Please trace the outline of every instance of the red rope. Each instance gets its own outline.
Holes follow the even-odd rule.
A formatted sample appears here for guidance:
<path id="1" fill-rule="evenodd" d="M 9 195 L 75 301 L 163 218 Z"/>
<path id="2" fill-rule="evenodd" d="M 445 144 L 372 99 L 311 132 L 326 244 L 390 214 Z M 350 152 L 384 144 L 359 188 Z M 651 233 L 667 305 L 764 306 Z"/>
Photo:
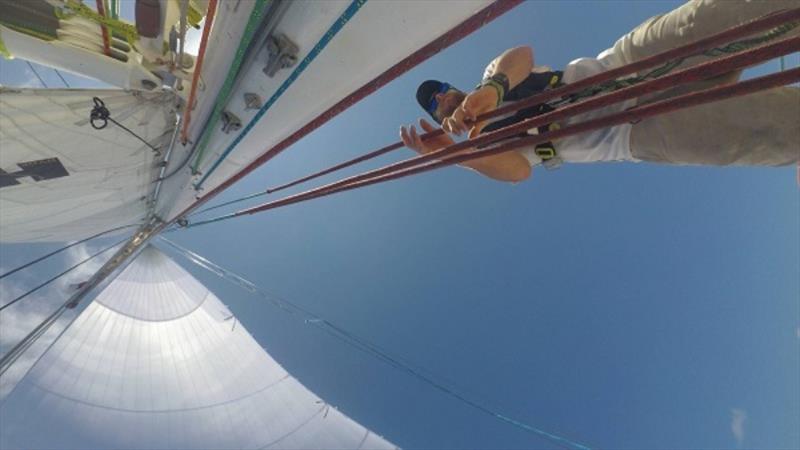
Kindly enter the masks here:
<path id="1" fill-rule="evenodd" d="M 372 152 L 366 154 L 331 167 L 285 184 L 267 190 L 267 194 L 276 192 L 319 177 L 359 163 L 377 157 L 395 150 L 404 147 L 404 143 L 400 141 Z M 429 137 L 437 134 L 437 132 L 432 132 L 423 136 L 423 138 L 429 138 Z M 438 129 L 438 134 L 442 134 L 444 132 Z"/>
<path id="2" fill-rule="evenodd" d="M 530 146 L 572 135 L 614 126 L 712 102 L 749 94 L 786 85 L 800 81 L 800 68 L 797 68 L 741 82 L 717 87 L 649 104 L 605 117 L 584 122 L 555 131 L 539 135 L 521 138 L 495 147 L 466 154 L 461 154 L 423 166 L 420 166 L 347 185 L 337 191 L 329 192 L 325 195 L 392 180 L 479 158 L 495 155 L 521 147 Z M 258 211 L 248 211 L 249 214 Z"/>
<path id="3" fill-rule="evenodd" d="M 188 129 L 191 119 L 191 111 L 193 110 L 199 78 L 201 73 L 207 44 L 217 5 L 217 0 L 210 0 L 206 17 L 206 22 L 203 29 L 199 51 L 194 70 L 189 98 L 186 107 L 181 135 L 181 140 L 184 145 L 188 142 Z"/>
<path id="4" fill-rule="evenodd" d="M 326 123 L 334 117 L 404 73 L 461 39 L 520 4 L 522 0 L 497 0 L 402 60 L 325 111 L 303 127 L 285 139 L 266 151 L 258 158 L 180 213 L 175 218 L 183 217 L 194 209 L 200 206 L 284 150 L 309 133 Z"/>
<path id="5" fill-rule="evenodd" d="M 465 161 L 504 152 L 521 146 L 538 144 L 570 135 L 642 119 L 650 116 L 729 97 L 735 95 L 742 95 L 775 86 L 772 78 L 764 77 L 757 79 L 763 81 L 765 87 L 751 81 L 709 90 L 710 94 L 704 92 L 681 96 L 642 107 L 530 137 L 523 138 L 489 149 L 442 158 L 468 148 L 485 146 L 516 135 L 522 131 L 626 100 L 679 85 L 710 78 L 800 50 L 800 37 L 794 37 L 692 67 L 660 78 L 566 106 L 562 108 L 445 148 L 438 151 L 396 163 L 282 199 L 237 212 L 236 216 L 249 214 L 312 199 L 355 188 L 390 180 Z M 799 69 L 782 73 L 793 73 L 789 77 L 797 75 Z M 783 80 L 778 74 L 774 79 Z M 730 89 L 731 95 L 724 89 Z"/>
<path id="6" fill-rule="evenodd" d="M 616 68 L 552 90 L 546 91 L 529 98 L 478 116 L 477 121 L 479 122 L 565 96 L 619 77 L 654 67 L 667 61 L 694 55 L 706 49 L 718 46 L 748 35 L 773 28 L 784 23 L 800 19 L 800 8 L 772 14 L 733 28 L 684 46 L 663 52 L 622 67 Z M 385 154 L 397 149 L 404 148 L 404 144 L 400 141 L 380 149 L 295 180 L 285 184 L 268 189 L 266 193 L 273 193 Z M 443 130 L 439 129 L 420 136 L 424 140 L 444 134 Z"/>
<path id="7" fill-rule="evenodd" d="M 111 56 L 110 41 L 109 33 L 107 27 L 101 23 L 100 26 L 102 33 L 104 52 L 107 56 Z M 96 0 L 97 9 L 99 14 L 103 17 L 106 17 L 105 9 L 104 7 L 103 0 Z"/>

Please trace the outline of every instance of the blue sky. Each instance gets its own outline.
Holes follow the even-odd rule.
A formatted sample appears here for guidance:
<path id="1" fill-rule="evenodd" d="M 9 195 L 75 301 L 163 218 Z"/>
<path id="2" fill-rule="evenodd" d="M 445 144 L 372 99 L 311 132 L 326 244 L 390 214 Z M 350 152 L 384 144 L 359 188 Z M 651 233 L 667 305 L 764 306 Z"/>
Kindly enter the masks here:
<path id="1" fill-rule="evenodd" d="M 536 171 L 531 179 L 518 185 L 496 183 L 463 169 L 452 168 L 171 235 L 171 239 L 376 344 L 506 415 L 598 448 L 652 449 L 761 448 L 800 448 L 800 198 L 795 169 L 674 167 L 624 163 L 566 166 L 556 171 Z M 413 95 L 419 81 L 438 77 L 469 88 L 479 81 L 485 64 L 506 48 L 526 44 L 534 46 L 536 62 L 560 68 L 576 57 L 594 56 L 648 17 L 671 10 L 681 2 L 534 2 L 527 2 L 356 105 L 217 198 L 221 202 L 277 184 L 397 140 L 399 126 L 421 117 Z M 176 257 L 177 261 L 208 285 L 276 359 L 313 391 L 361 423 L 405 448 L 552 448 L 549 443 L 485 415 L 273 308 L 267 303 Z M 4 270 L 56 246 L 3 245 L 1 264 Z M 4 292 L 35 284 L 66 263 L 62 258 L 2 285 Z M 22 61 L 0 61 L 0 82 L 14 86 L 31 77 Z M 412 156 L 402 150 L 375 163 L 384 163 Z M 52 88 L 59 79 L 48 69 L 39 70 Z M 788 65 L 800 66 L 800 55 L 791 55 Z M 755 72 L 778 69 L 777 61 Z"/>

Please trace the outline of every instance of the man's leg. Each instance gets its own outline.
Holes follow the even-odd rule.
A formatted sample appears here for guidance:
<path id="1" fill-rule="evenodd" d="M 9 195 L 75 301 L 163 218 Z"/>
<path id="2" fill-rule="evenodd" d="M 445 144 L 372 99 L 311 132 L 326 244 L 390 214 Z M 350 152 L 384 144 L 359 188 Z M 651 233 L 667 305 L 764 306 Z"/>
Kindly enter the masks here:
<path id="1" fill-rule="evenodd" d="M 680 7 L 668 13 L 650 18 L 632 31 L 619 39 L 614 45 L 614 53 L 623 64 L 631 63 L 676 47 L 688 44 L 738 25 L 780 10 L 800 8 L 800 0 L 691 0 Z M 644 97 L 644 102 L 655 100 L 717 85 L 737 81 L 741 72 L 737 71 L 716 78 Z M 680 68 L 692 66 L 714 58 L 700 55 L 686 59 Z M 799 26 L 780 38 L 799 35 L 800 30 Z"/>
<path id="2" fill-rule="evenodd" d="M 783 87 L 690 108 L 644 120 L 632 126 L 631 137 L 631 151 L 635 158 L 650 162 L 699 165 L 752 165 L 775 166 L 794 164 L 800 162 L 800 87 Z"/>
<path id="3" fill-rule="evenodd" d="M 691 43 L 738 25 L 780 10 L 800 8 L 800 0 L 691 0 L 680 7 L 668 13 L 650 18 L 632 31 L 621 38 L 614 45 L 614 53 L 621 57 L 623 63 L 627 64 L 670 49 Z M 695 65 L 711 58 L 706 56 L 698 56 L 687 59 L 685 65 Z M 799 26 L 786 35 L 796 35 L 800 33 Z"/>

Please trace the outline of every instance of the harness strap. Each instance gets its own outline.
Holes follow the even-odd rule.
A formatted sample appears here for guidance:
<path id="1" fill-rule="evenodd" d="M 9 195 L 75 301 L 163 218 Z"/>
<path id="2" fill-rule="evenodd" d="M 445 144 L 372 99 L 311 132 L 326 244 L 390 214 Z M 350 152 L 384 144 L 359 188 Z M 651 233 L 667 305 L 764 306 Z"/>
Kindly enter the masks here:
<path id="1" fill-rule="evenodd" d="M 545 90 L 562 86 L 563 71 L 559 71 L 532 73 L 525 80 L 506 93 L 503 101 L 518 101 L 537 94 Z M 512 116 L 492 122 L 484 128 L 483 132 L 487 132 L 502 128 L 551 111 L 555 109 L 548 104 L 544 103 L 520 110 Z M 552 168 L 557 167 L 560 163 L 555 146 L 552 142 L 546 142 L 535 146 L 535 154 L 542 160 L 545 167 Z M 525 133 L 521 133 L 519 137 L 533 134 L 537 134 L 560 129 L 559 124 L 551 123 Z"/>

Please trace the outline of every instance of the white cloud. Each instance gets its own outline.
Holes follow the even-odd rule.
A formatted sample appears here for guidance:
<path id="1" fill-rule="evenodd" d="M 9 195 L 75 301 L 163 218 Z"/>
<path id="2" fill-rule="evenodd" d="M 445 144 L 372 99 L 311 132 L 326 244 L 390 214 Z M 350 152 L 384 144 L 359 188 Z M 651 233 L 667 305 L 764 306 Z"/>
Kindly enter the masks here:
<path id="1" fill-rule="evenodd" d="M 88 280 L 114 252 L 114 250 L 108 250 L 108 251 L 90 260 L 67 274 L 58 281 L 59 287 L 66 290 L 70 290 L 69 295 L 75 284 Z M 65 268 L 79 263 L 105 247 L 106 246 L 82 244 L 71 248 L 67 252 L 67 263 Z"/>
<path id="2" fill-rule="evenodd" d="M 20 341 L 47 317 L 74 292 L 75 284 L 86 280 L 99 269 L 104 262 L 114 253 L 110 250 L 84 264 L 60 278 L 49 286 L 27 297 L 0 313 L 0 354 L 4 354 Z M 63 320 L 50 328 L 36 344 L 23 354 L 0 380 L 0 400 L 9 393 L 56 337 L 67 321 Z M 44 280 L 37 276 L 27 278 L 14 284 L 8 283 L 0 283 L 0 297 L 7 301 L 16 298 L 29 288 Z M 62 270 L 78 263 L 101 249 L 103 246 L 93 246 L 82 244 L 68 250 Z M 66 316 L 61 319 L 70 319 Z"/>
<path id="3" fill-rule="evenodd" d="M 745 410 L 737 408 L 731 410 L 732 419 L 731 422 L 731 430 L 735 439 L 736 439 L 738 447 L 742 448 L 741 447 L 745 436 L 745 423 L 747 418 L 747 414 Z"/>
<path id="4" fill-rule="evenodd" d="M 114 251 L 111 250 L 89 261 L 60 278 L 50 285 L 26 297 L 7 309 L 0 312 L 0 353 L 3 353 L 26 335 L 46 317 L 51 313 L 73 293 L 75 284 L 86 280 L 100 268 L 102 264 Z M 45 279 L 51 274 L 40 274 L 36 276 L 29 276 L 21 272 L 14 275 L 13 281 L 0 283 L 0 296 L 4 303 L 16 298 Z M 62 270 L 76 264 L 103 248 L 81 244 L 68 250 Z"/>
<path id="5" fill-rule="evenodd" d="M 40 293 L 34 293 L 23 299 L 16 304 L 0 312 L 0 353 L 4 353 L 12 346 L 27 334 L 47 316 L 47 298 Z M 26 291 L 18 285 L 0 284 L 0 297 L 7 301 L 15 299 Z"/>
<path id="6" fill-rule="evenodd" d="M 29 88 L 39 88 L 43 87 L 39 79 L 31 68 L 26 65 L 23 69 L 23 75 L 24 79 L 21 84 L 17 84 L 16 87 Z"/>
<path id="7" fill-rule="evenodd" d="M 48 316 L 48 304 L 46 295 L 35 293 L 25 298 L 18 303 L 0 312 L 0 354 L 4 354 L 8 351 L 29 333 Z M 0 379 L 0 399 L 4 398 L 24 375 L 38 357 L 38 353 L 31 349 L 23 354 L 11 368 Z M 7 301 L 16 298 L 26 290 L 17 285 L 11 285 L 7 284 L 0 284 L 0 297 Z M 52 335 L 46 334 L 43 339 L 52 339 Z"/>

